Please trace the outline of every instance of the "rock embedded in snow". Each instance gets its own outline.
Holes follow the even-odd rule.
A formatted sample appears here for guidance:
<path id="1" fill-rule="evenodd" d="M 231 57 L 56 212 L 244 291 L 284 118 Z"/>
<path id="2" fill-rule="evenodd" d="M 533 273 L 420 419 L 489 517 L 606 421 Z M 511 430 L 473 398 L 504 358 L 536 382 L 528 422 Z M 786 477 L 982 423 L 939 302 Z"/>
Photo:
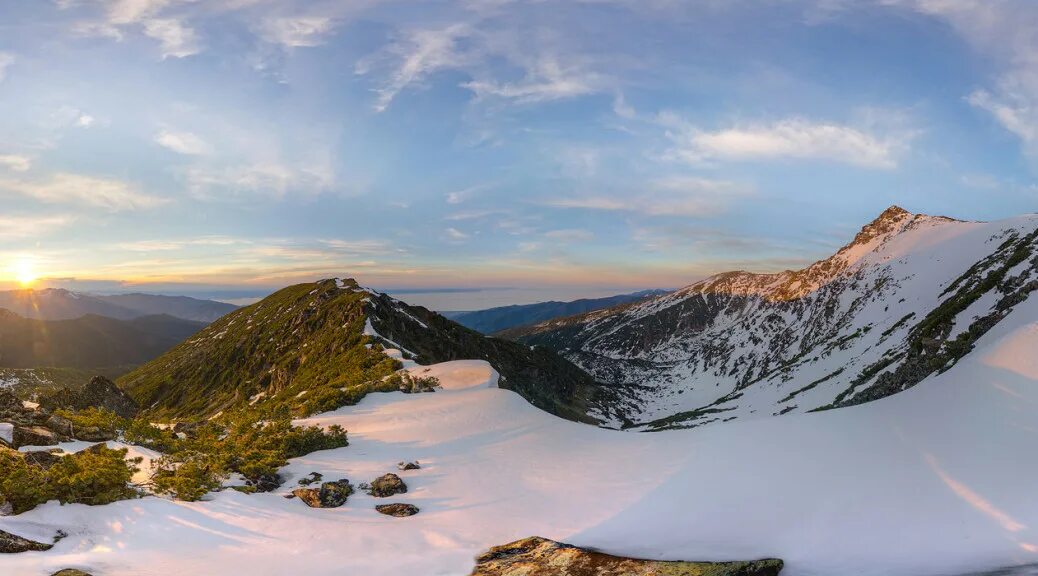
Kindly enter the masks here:
<path id="1" fill-rule="evenodd" d="M 413 470 L 420 469 L 421 467 L 418 461 L 410 462 L 404 462 L 402 461 L 397 464 L 398 469 L 402 471 Z"/>
<path id="2" fill-rule="evenodd" d="M 76 569 L 63 569 L 51 575 L 52 576 L 93 576 L 86 572 Z"/>
<path id="3" fill-rule="evenodd" d="M 390 503 L 392 504 L 376 505 L 375 508 L 379 513 L 390 516 L 399 517 L 406 517 L 415 515 L 419 512 L 419 508 L 415 505 L 404 503 Z"/>
<path id="4" fill-rule="evenodd" d="M 343 479 L 336 481 L 323 483 L 320 489 L 308 488 L 301 488 L 293 490 L 292 494 L 298 497 L 309 506 L 313 508 L 336 508 L 345 504 L 349 497 L 353 492 L 353 487 L 347 479 Z"/>
<path id="5" fill-rule="evenodd" d="M 775 558 L 748 562 L 692 562 L 641 560 L 615 556 L 538 537 L 532 537 L 492 548 L 477 558 L 477 565 L 470 576 L 661 576 L 777 576 L 783 568 L 783 561 Z"/>
<path id="6" fill-rule="evenodd" d="M 37 542 L 0 530 L 0 554 L 11 554 L 32 551 L 45 551 L 51 549 L 53 545 Z"/>
<path id="7" fill-rule="evenodd" d="M 371 482 L 369 494 L 375 497 L 386 497 L 407 492 L 407 486 L 400 477 L 392 473 L 387 473 Z"/>
<path id="8" fill-rule="evenodd" d="M 321 481 L 323 477 L 322 473 L 316 472 L 311 472 L 310 474 L 298 480 L 298 484 L 302 486 L 307 486 Z"/>
<path id="9" fill-rule="evenodd" d="M 13 443 L 15 447 L 28 446 L 48 446 L 56 444 L 62 440 L 60 436 L 51 430 L 41 426 L 14 426 Z"/>

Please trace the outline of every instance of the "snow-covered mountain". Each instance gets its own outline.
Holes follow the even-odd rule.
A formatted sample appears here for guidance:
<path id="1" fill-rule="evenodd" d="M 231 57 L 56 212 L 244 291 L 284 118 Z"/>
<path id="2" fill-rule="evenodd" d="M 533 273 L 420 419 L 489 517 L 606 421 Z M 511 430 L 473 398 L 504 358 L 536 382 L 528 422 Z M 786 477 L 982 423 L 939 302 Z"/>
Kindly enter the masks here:
<path id="1" fill-rule="evenodd" d="M 975 340 L 1007 317 L 1038 288 L 1038 214 L 994 222 L 969 222 L 911 213 L 895 206 L 886 210 L 837 253 L 802 270 L 768 274 L 737 272 L 720 274 L 666 295 L 642 302 L 550 321 L 506 333 L 522 343 L 551 347 L 605 383 L 622 384 L 625 398 L 600 415 L 615 425 L 653 429 L 690 427 L 720 421 L 816 410 L 858 404 L 900 392 L 935 374 L 949 369 L 972 350 Z"/>

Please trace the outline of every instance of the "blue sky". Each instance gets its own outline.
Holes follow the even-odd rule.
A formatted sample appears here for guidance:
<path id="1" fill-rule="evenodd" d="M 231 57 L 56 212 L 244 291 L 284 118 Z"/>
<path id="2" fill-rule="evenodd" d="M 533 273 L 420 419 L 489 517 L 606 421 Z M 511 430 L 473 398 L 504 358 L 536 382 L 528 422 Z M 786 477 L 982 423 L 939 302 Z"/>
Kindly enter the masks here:
<path id="1" fill-rule="evenodd" d="M 682 285 L 724 269 L 776 271 L 826 257 L 888 205 L 970 219 L 994 219 L 1034 211 L 1038 122 L 1038 4 L 1025 0 L 708 0 L 464 1 L 460 2 L 233 0 L 0 0 L 0 269 L 8 286 L 28 270 L 43 284 L 88 289 L 243 295 L 314 278 L 351 275 L 376 288 L 487 289 L 488 304 Z M 421 303 L 463 308 L 463 291 L 448 304 L 424 295 Z"/>

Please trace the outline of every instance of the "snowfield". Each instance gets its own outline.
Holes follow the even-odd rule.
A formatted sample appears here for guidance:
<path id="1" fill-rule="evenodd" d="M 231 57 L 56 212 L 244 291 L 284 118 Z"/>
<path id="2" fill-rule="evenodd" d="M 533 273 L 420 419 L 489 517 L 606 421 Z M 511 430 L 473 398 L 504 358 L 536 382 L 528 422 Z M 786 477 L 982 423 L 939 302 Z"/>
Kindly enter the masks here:
<path id="1" fill-rule="evenodd" d="M 429 367 L 446 388 L 433 394 L 371 394 L 358 405 L 309 418 L 304 423 L 341 424 L 349 430 L 351 446 L 294 459 L 282 472 L 288 481 L 279 493 L 247 495 L 228 490 L 196 504 L 151 497 L 99 507 L 50 503 L 19 516 L 0 518 L 0 529 L 46 541 L 60 528 L 70 534 L 51 551 L 0 556 L 0 574 L 45 576 L 60 568 L 77 567 L 105 576 L 154 574 L 345 575 L 466 575 L 472 570 L 474 556 L 491 546 L 534 535 L 642 558 L 708 560 L 783 557 L 787 576 L 918 576 L 955 574 L 1038 561 L 1038 299 L 1031 299 L 979 340 L 978 348 L 949 371 L 902 393 L 866 405 L 823 412 L 734 422 L 697 429 L 647 433 L 616 432 L 561 420 L 534 408 L 514 393 L 496 388 L 493 368 L 480 361 L 455 362 Z M 310 471 L 360 484 L 387 472 L 399 473 L 411 489 L 405 494 L 378 502 L 412 502 L 422 510 L 416 517 L 396 518 L 375 513 L 375 498 L 359 492 L 339 509 L 312 509 L 281 496 Z M 396 471 L 400 460 L 420 460 L 422 470 Z"/>

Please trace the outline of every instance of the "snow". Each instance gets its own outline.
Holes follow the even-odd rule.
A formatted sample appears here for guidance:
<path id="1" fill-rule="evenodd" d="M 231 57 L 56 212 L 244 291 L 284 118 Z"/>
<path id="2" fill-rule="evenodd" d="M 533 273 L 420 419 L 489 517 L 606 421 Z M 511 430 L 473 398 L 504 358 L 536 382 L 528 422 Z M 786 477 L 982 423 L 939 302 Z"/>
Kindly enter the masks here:
<path id="1" fill-rule="evenodd" d="M 737 422 L 705 428 L 641 434 L 606 430 L 562 420 L 534 408 L 516 394 L 492 386 L 494 376 L 485 364 L 452 362 L 427 368 L 444 382 L 445 391 L 432 394 L 372 393 L 359 404 L 302 421 L 322 425 L 339 424 L 349 429 L 351 446 L 294 459 L 282 472 L 288 481 L 280 493 L 248 495 L 226 490 L 201 503 L 174 502 L 155 497 L 98 507 L 51 503 L 19 516 L 0 518 L 0 529 L 47 541 L 58 528 L 71 534 L 48 552 L 0 557 L 0 574 L 46 574 L 71 565 L 109 576 L 181 573 L 427 575 L 465 575 L 472 569 L 473 557 L 488 547 L 532 534 L 641 558 L 716 560 L 776 556 L 787 560 L 784 576 L 866 576 L 954 574 L 1038 561 L 1038 459 L 1033 458 L 1038 426 L 1038 301 L 1032 298 L 978 341 L 976 350 L 950 370 L 900 394 L 858 407 Z M 372 510 L 376 500 L 358 492 L 342 508 L 320 511 L 281 496 L 310 471 L 359 483 L 394 470 L 400 460 L 421 460 L 423 469 L 400 473 L 411 489 L 391 500 L 414 503 L 422 512 L 408 519 L 384 517 Z"/>
<path id="2" fill-rule="evenodd" d="M 417 377 L 435 377 L 440 381 L 442 390 L 463 390 L 475 388 L 491 388 L 496 387 L 499 379 L 499 374 L 488 362 L 480 360 L 458 360 L 427 366 L 418 366 L 407 369 L 411 375 Z"/>

